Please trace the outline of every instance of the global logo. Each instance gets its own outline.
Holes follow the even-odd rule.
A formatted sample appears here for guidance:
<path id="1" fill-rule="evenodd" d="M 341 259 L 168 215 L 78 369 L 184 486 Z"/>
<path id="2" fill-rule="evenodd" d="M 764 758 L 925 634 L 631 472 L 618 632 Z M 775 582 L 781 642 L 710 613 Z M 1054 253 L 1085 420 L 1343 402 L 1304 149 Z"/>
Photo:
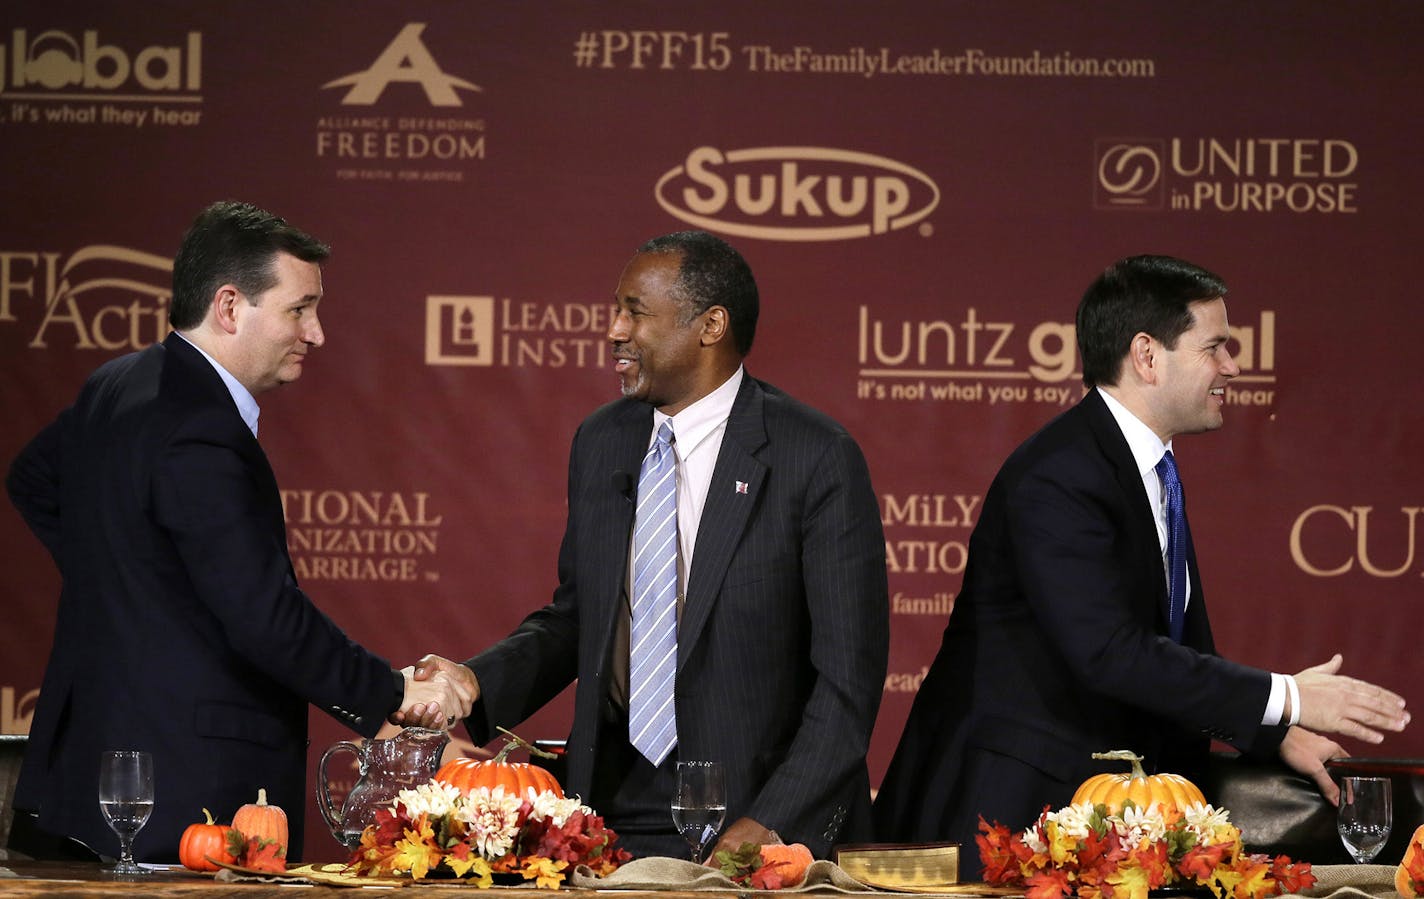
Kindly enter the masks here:
<path id="1" fill-rule="evenodd" d="M 1095 207 L 1102 209 L 1160 209 L 1163 205 L 1163 146 L 1160 140 L 1135 140 L 1101 139 L 1097 141 L 1096 153 L 1097 159 L 1095 193 Z"/>
<path id="2" fill-rule="evenodd" d="M 31 37 L 24 28 L 11 31 L 7 58 L 6 47 L 0 44 L 0 89 L 11 96 L 30 99 L 46 99 L 46 94 L 20 94 L 17 90 L 41 88 L 51 91 L 73 88 L 107 91 L 136 86 L 147 91 L 171 93 L 200 91 L 202 78 L 202 36 L 200 32 L 188 32 L 184 44 L 148 46 L 137 50 L 103 42 L 97 30 L 84 30 L 79 39 L 64 31 L 46 30 Z"/>
<path id="3" fill-rule="evenodd" d="M 939 205 L 940 189 L 926 174 L 896 160 L 857 151 L 816 147 L 764 147 L 724 151 L 705 145 L 690 151 L 684 163 L 662 175 L 655 187 L 655 199 L 667 213 L 694 226 L 734 236 L 783 241 L 830 241 L 863 238 L 906 228 L 924 220 Z"/>

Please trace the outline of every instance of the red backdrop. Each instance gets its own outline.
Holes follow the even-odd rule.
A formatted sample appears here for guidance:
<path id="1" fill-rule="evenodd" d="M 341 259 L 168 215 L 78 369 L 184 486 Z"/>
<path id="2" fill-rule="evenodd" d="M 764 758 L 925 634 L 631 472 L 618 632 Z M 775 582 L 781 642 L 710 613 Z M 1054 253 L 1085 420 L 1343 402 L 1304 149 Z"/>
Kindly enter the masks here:
<path id="1" fill-rule="evenodd" d="M 356 638 L 402 665 L 429 651 L 462 658 L 491 643 L 549 595 L 563 519 L 566 446 L 580 418 L 617 393 L 602 337 L 619 268 L 646 237 L 694 225 L 723 233 L 746 254 L 762 286 L 764 313 L 749 369 L 846 423 L 865 449 L 883 506 L 894 610 L 891 667 L 870 761 L 879 778 L 953 602 L 980 499 L 1003 456 L 1080 393 L 1070 322 L 1078 295 L 1102 266 L 1132 252 L 1180 254 L 1225 276 L 1241 368 L 1222 432 L 1181 441 L 1179 452 L 1219 645 L 1229 657 L 1291 672 L 1343 650 L 1349 671 L 1409 693 L 1420 673 L 1413 615 L 1420 601 L 1420 370 L 1411 353 L 1424 321 L 1412 272 L 1421 240 L 1417 49 L 1424 9 L 1410 0 L 1352 5 L 1204 2 L 795 4 L 487 3 L 308 0 L 280 6 L 147 2 L 143 15 L 97 3 L 21 0 L 0 13 L 0 421 L 0 458 L 8 462 L 102 361 L 162 336 L 171 256 L 191 216 L 215 198 L 241 198 L 273 209 L 334 245 L 322 311 L 328 339 L 299 385 L 263 397 L 263 443 L 285 491 L 291 542 L 305 589 Z M 0 731 L 27 731 L 52 630 L 58 575 L 9 505 L 0 508 Z M 520 729 L 529 736 L 562 736 L 572 713 L 567 694 Z M 1367 750 L 1392 756 L 1424 754 L 1424 729 Z M 326 716 L 313 716 L 313 754 L 346 734 Z M 309 858 L 337 855 L 310 810 Z"/>

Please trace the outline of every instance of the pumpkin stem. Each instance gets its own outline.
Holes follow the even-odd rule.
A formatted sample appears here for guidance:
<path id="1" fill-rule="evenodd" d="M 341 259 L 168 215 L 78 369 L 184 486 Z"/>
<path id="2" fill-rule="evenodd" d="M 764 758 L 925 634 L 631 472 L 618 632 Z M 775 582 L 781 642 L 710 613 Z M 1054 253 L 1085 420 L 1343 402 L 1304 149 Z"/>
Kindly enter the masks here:
<path id="1" fill-rule="evenodd" d="M 1131 761 L 1132 767 L 1130 778 L 1134 780 L 1146 780 L 1146 775 L 1142 766 L 1143 757 L 1128 750 L 1114 750 L 1109 752 L 1099 753 L 1092 753 L 1092 759 L 1100 760 Z"/>
<path id="2" fill-rule="evenodd" d="M 265 788 L 259 788 L 257 803 L 258 806 L 266 806 L 268 803 Z"/>
<path id="3" fill-rule="evenodd" d="M 523 748 L 533 755 L 548 759 L 557 759 L 557 755 L 537 748 L 511 731 L 501 726 L 497 726 L 497 730 L 506 735 L 508 739 L 505 744 L 499 751 L 493 760 L 493 764 L 499 764 L 505 761 L 509 752 L 516 748 Z"/>
<path id="4" fill-rule="evenodd" d="M 203 808 L 202 810 L 206 818 L 206 824 L 211 825 L 216 824 L 210 812 L 207 808 Z"/>

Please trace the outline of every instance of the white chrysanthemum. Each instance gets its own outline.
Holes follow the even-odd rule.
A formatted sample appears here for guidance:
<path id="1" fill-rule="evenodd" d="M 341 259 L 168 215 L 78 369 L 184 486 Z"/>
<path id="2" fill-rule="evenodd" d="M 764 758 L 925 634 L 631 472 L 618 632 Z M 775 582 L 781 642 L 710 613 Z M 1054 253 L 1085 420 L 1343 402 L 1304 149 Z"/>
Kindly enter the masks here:
<path id="1" fill-rule="evenodd" d="M 551 791 L 546 791 L 533 795 L 533 788 L 528 788 L 535 818 L 552 821 L 555 826 L 562 826 L 573 813 L 581 810 L 586 814 L 592 814 L 592 810 L 583 805 L 578 798 L 561 798 Z"/>
<path id="2" fill-rule="evenodd" d="M 497 787 L 492 791 L 482 786 L 472 791 L 455 807 L 455 819 L 467 825 L 467 834 L 479 855 L 490 860 L 498 859 L 508 852 L 518 834 L 517 821 L 522 802 L 518 795 L 505 795 L 503 787 Z"/>
<path id="3" fill-rule="evenodd" d="M 1060 834 L 1064 837 L 1076 840 L 1081 840 L 1086 838 L 1090 830 L 1089 819 L 1094 811 L 1094 806 L 1090 803 L 1080 803 L 1073 805 L 1069 805 L 1055 812 L 1048 814 L 1045 822 L 1050 821 L 1056 822 Z"/>
<path id="4" fill-rule="evenodd" d="M 1229 812 L 1225 809 L 1218 809 L 1208 804 L 1194 803 L 1183 809 L 1185 823 L 1188 830 L 1200 837 L 1209 836 L 1229 826 Z"/>
<path id="5" fill-rule="evenodd" d="M 435 818 L 448 814 L 453 811 L 456 803 L 461 797 L 461 791 L 456 787 L 446 784 L 432 781 L 418 786 L 414 790 L 406 789 L 398 793 L 397 800 L 405 809 L 408 816 L 414 819 L 423 813 Z"/>
<path id="6" fill-rule="evenodd" d="M 1025 830 L 1023 835 L 1023 839 L 1026 846 L 1035 853 L 1040 854 L 1046 854 L 1048 850 L 1047 845 L 1042 838 L 1040 825 L 1036 823 Z"/>
<path id="7" fill-rule="evenodd" d="M 1152 801 L 1146 808 L 1132 807 L 1125 807 L 1120 814 L 1121 825 L 1117 828 L 1128 844 L 1132 846 L 1139 845 L 1144 839 L 1154 843 L 1165 839 L 1167 827 L 1160 804 Z"/>

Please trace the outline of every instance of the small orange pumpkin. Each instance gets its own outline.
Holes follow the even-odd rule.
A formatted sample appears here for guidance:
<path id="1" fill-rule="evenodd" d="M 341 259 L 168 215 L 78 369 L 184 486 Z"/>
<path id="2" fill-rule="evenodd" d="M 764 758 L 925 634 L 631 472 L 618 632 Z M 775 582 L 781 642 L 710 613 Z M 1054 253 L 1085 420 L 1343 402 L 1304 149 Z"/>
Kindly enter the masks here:
<path id="1" fill-rule="evenodd" d="M 1407 899 L 1413 899 L 1424 892 L 1424 825 L 1419 825 L 1412 835 L 1401 862 L 1398 866 L 1395 875 L 1395 885 L 1398 892 Z"/>
<path id="2" fill-rule="evenodd" d="M 814 858 L 808 847 L 803 844 L 763 844 L 760 849 L 762 864 L 781 863 L 775 872 L 782 878 L 782 888 L 798 886 L 804 878 L 807 870 Z"/>
<path id="3" fill-rule="evenodd" d="M 278 806 L 268 804 L 265 788 L 259 789 L 256 803 L 243 805 L 234 815 L 232 826 L 247 838 L 257 837 L 261 839 L 274 841 L 280 845 L 281 850 L 284 854 L 290 840 L 286 812 Z"/>
<path id="4" fill-rule="evenodd" d="M 1146 775 L 1142 767 L 1142 757 L 1123 749 L 1105 753 L 1093 753 L 1093 759 L 1130 761 L 1133 769 L 1127 774 L 1100 774 L 1089 778 L 1080 785 L 1072 799 L 1072 804 L 1086 803 L 1107 805 L 1110 814 L 1120 812 L 1125 800 L 1130 800 L 1139 808 L 1145 808 L 1156 801 L 1163 808 L 1184 808 L 1193 804 L 1205 804 L 1206 800 L 1200 789 L 1184 777 L 1174 774 Z"/>
<path id="5" fill-rule="evenodd" d="M 235 863 L 235 857 L 227 851 L 229 826 L 216 824 L 210 812 L 204 807 L 205 823 L 195 823 L 188 826 L 181 837 L 179 851 L 179 861 L 188 869 L 198 871 L 217 871 L 220 867 L 208 858 L 230 864 Z"/>
<path id="6" fill-rule="evenodd" d="M 556 756 L 535 748 L 504 728 L 498 728 L 510 738 L 492 759 L 457 758 L 443 765 L 435 775 L 434 780 L 456 787 L 466 794 L 480 787 L 491 789 L 502 786 L 507 795 L 525 796 L 525 790 L 531 788 L 537 793 L 548 791 L 562 798 L 564 794 L 560 785 L 550 772 L 533 764 L 507 761 L 507 757 L 512 748 L 523 747 L 531 753 L 551 758 Z"/>

